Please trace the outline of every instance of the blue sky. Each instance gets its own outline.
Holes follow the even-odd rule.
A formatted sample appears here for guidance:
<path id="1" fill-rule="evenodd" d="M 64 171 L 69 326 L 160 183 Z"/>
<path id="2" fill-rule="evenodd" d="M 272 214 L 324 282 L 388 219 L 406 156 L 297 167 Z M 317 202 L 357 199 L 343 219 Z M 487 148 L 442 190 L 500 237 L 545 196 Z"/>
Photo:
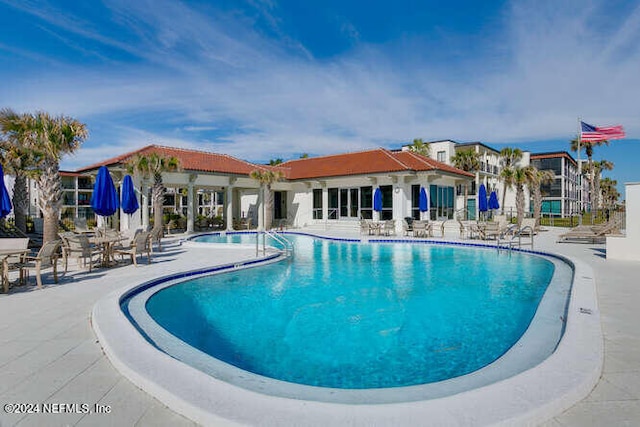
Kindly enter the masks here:
<path id="1" fill-rule="evenodd" d="M 635 0 L 407 1 L 284 0 L 208 1 L 141 0 L 63 1 L 0 0 L 0 106 L 23 111 L 43 110 L 72 116 L 87 124 L 91 135 L 77 154 L 64 158 L 61 166 L 72 169 L 152 143 L 221 152 L 252 161 L 296 158 L 302 153 L 317 155 L 380 147 L 395 148 L 416 138 L 427 140 L 452 139 L 460 142 L 479 141 L 494 147 L 514 146 L 534 152 L 568 150 L 568 141 L 576 135 L 578 117 L 596 126 L 623 124 L 628 138 L 595 150 L 595 158 L 614 161 L 615 169 L 610 175 L 621 183 L 640 181 L 640 43 L 640 4 Z"/>

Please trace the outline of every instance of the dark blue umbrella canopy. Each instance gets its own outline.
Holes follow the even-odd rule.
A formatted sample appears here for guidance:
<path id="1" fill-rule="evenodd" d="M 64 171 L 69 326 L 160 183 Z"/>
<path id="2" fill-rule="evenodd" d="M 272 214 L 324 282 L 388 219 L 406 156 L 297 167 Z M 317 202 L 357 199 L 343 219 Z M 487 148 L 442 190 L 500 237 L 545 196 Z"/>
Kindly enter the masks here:
<path id="1" fill-rule="evenodd" d="M 4 174 L 3 169 L 0 163 L 0 218 L 3 218 L 9 214 L 12 210 L 12 206 L 9 194 L 5 186 L 4 181 Z"/>
<path id="2" fill-rule="evenodd" d="M 495 191 L 492 191 L 489 197 L 488 207 L 492 210 L 495 210 L 500 208 L 497 195 Z"/>
<path id="3" fill-rule="evenodd" d="M 110 174 L 106 166 L 101 166 L 97 174 L 92 196 L 91 201 L 91 206 L 97 215 L 104 216 L 110 216 L 114 214 L 119 207 L 118 195 Z"/>
<path id="4" fill-rule="evenodd" d="M 128 214 L 132 214 L 137 211 L 139 207 L 138 200 L 136 196 L 134 187 L 132 179 L 130 175 L 126 175 L 124 178 L 121 191 L 121 195 L 122 199 L 121 206 L 123 211 Z"/>
<path id="5" fill-rule="evenodd" d="M 424 212 L 428 211 L 429 207 L 428 202 L 428 198 L 425 190 L 423 186 L 420 190 L 419 197 L 419 208 L 420 212 Z"/>
<path id="6" fill-rule="evenodd" d="M 381 188 L 377 187 L 374 193 L 373 208 L 373 209 L 378 212 L 382 211 L 382 194 L 380 189 Z"/>
<path id="7" fill-rule="evenodd" d="M 486 212 L 488 209 L 488 204 L 486 188 L 484 184 L 481 184 L 479 188 L 478 195 L 478 206 L 479 212 Z"/>

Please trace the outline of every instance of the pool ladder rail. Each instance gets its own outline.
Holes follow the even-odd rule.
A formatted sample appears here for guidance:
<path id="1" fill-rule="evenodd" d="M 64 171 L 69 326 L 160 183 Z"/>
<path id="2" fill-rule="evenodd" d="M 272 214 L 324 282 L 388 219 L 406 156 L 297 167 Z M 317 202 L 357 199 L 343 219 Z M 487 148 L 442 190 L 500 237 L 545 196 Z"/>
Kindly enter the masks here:
<path id="1" fill-rule="evenodd" d="M 292 258 L 294 251 L 294 246 L 292 242 L 276 232 L 272 231 L 261 231 L 257 233 L 256 240 L 256 256 L 260 255 L 259 254 L 259 246 L 260 234 L 263 238 L 262 243 L 262 251 L 263 257 L 266 253 L 266 244 L 267 236 L 274 240 L 282 246 L 282 251 L 286 258 Z"/>
<path id="2" fill-rule="evenodd" d="M 497 237 L 497 244 L 498 249 L 505 248 L 510 250 L 514 247 L 531 246 L 532 251 L 534 247 L 534 229 L 530 226 L 525 226 L 521 228 L 514 224 L 510 226 Z M 523 237 L 529 237 L 530 241 L 523 242 Z"/>

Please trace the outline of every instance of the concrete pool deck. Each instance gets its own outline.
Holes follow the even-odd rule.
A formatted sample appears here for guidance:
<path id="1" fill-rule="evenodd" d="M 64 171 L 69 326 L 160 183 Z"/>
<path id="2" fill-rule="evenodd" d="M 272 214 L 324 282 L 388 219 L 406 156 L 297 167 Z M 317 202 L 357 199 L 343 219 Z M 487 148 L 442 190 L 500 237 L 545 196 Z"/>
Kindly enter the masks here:
<path id="1" fill-rule="evenodd" d="M 104 296 L 130 283 L 142 282 L 174 272 L 203 266 L 206 260 L 197 256 L 190 256 L 179 246 L 170 244 L 154 260 L 153 265 L 129 266 L 91 272 L 75 270 L 62 277 L 59 285 L 52 285 L 39 292 L 31 286 L 23 290 L 17 288 L 8 295 L 0 295 L 0 399 L 3 405 L 21 403 L 48 403 L 100 405 L 98 409 L 110 410 L 109 414 L 85 414 L 82 407 L 64 407 L 65 414 L 8 414 L 0 409 L 0 425 L 195 425 L 133 385 L 116 371 L 104 355 L 89 322 L 93 304 Z M 588 263 L 594 269 L 605 345 L 604 371 L 599 383 L 587 398 L 543 425 L 551 426 L 636 424 L 640 419 L 640 333 L 636 330 L 640 314 L 637 309 L 640 297 L 634 288 L 640 276 L 640 263 L 606 261 L 603 257 L 604 245 L 555 244 L 555 240 L 561 230 L 552 229 L 536 237 L 536 249 L 559 253 Z M 232 262 L 241 257 L 252 258 L 252 250 L 245 253 L 234 251 L 233 255 L 216 259 L 217 263 Z M 429 423 L 428 419 L 415 421 Z"/>

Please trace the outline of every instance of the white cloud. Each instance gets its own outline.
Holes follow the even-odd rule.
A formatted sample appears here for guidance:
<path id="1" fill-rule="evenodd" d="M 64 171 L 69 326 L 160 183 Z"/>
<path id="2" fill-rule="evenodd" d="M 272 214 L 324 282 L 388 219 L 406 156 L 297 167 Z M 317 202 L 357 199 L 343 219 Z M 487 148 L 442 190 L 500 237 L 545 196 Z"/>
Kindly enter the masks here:
<path id="1" fill-rule="evenodd" d="M 136 61 L 110 60 L 98 66 L 73 63 L 55 66 L 24 76 L 10 76 L 1 101 L 19 110 L 41 109 L 73 115 L 90 124 L 101 123 L 72 164 L 137 148 L 152 142 L 220 151 L 246 159 L 285 157 L 302 152 L 321 154 L 357 150 L 367 147 L 399 145 L 414 138 L 490 141 L 494 143 L 569 138 L 575 134 L 577 115 L 596 124 L 624 124 L 630 137 L 639 137 L 640 95 L 640 52 L 636 43 L 640 30 L 640 5 L 621 18 L 617 26 L 592 25 L 607 7 L 605 2 L 514 1 L 504 13 L 503 29 L 483 46 L 471 46 L 463 63 L 452 58 L 436 65 L 418 55 L 396 53 L 403 41 L 371 46 L 361 39 L 354 49 L 332 60 L 316 61 L 304 47 L 284 34 L 277 16 L 277 6 L 268 0 L 252 2 L 277 36 L 269 38 L 252 29 L 252 17 L 219 12 L 204 13 L 183 3 L 112 0 L 105 3 L 114 17 L 113 29 L 83 21 L 77 27 L 68 23 L 69 14 L 46 7 L 46 15 L 30 4 L 19 6 L 69 38 L 70 34 L 132 55 Z M 358 40 L 362 36 L 346 22 L 344 29 Z M 118 32 L 133 38 L 133 43 L 118 39 Z M 70 47 L 80 49 L 81 43 L 69 42 Z"/>

